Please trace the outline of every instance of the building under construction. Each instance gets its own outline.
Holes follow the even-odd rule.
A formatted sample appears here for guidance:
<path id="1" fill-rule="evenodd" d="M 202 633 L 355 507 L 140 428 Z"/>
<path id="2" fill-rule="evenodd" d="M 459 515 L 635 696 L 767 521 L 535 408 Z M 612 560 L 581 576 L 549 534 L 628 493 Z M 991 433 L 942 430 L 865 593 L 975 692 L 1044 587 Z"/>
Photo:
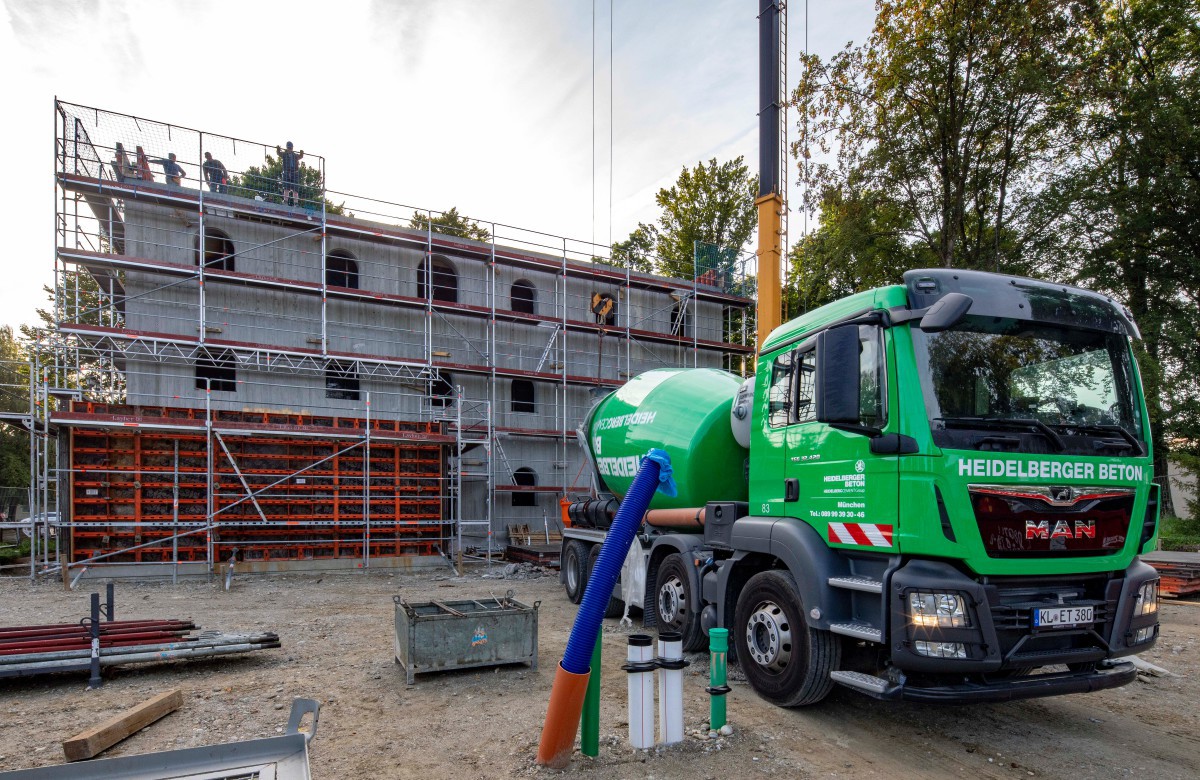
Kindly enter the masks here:
<path id="1" fill-rule="evenodd" d="M 689 279 L 635 273 L 607 262 L 607 248 L 494 223 L 458 225 L 439 213 L 326 189 L 326 161 L 309 152 L 284 164 L 284 148 L 56 101 L 56 232 L 54 326 L 37 345 L 30 427 L 34 430 L 35 510 L 57 513 L 58 550 L 41 552 L 44 571 L 200 572 L 235 557 L 248 568 L 404 565 L 417 556 L 491 554 L 512 525 L 554 529 L 563 497 L 588 491 L 590 484 L 574 431 L 596 398 L 646 369 L 684 365 L 742 370 L 749 355 L 741 257 L 699 249 Z"/>

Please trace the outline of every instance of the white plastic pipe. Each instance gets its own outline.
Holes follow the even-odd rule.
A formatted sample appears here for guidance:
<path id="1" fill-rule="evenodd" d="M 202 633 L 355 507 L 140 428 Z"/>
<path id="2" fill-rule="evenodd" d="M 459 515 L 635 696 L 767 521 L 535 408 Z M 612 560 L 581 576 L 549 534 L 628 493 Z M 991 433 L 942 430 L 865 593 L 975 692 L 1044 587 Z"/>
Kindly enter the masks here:
<path id="1" fill-rule="evenodd" d="M 634 749 L 643 749 L 654 747 L 654 648 L 650 635 L 636 634 L 628 637 L 627 663 L 625 668 L 627 675 L 629 740 Z"/>
<path id="2" fill-rule="evenodd" d="M 683 741 L 683 718 L 682 669 L 686 664 L 682 659 L 682 636 L 677 632 L 660 632 L 658 644 L 659 667 L 659 742 L 666 745 L 674 744 Z"/>

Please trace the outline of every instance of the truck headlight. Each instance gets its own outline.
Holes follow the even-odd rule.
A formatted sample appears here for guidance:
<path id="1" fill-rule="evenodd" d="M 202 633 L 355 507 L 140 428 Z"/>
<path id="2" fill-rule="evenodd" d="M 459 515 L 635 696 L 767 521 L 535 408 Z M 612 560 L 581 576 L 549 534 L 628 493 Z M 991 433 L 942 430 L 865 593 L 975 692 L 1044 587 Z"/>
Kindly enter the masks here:
<path id="1" fill-rule="evenodd" d="M 1158 580 L 1153 580 L 1143 584 L 1139 589 L 1136 599 L 1133 613 L 1135 617 L 1156 613 L 1158 608 Z"/>
<path id="2" fill-rule="evenodd" d="M 969 626 L 964 596 L 956 592 L 930 592 L 912 591 L 909 595 L 910 617 L 913 625 L 930 628 L 963 628 Z"/>

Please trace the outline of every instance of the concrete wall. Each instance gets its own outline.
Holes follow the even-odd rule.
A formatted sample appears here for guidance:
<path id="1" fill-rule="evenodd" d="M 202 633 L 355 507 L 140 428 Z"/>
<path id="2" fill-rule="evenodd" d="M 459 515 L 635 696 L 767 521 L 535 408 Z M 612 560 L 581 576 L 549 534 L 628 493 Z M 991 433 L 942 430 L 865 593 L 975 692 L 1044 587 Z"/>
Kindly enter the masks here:
<path id="1" fill-rule="evenodd" d="M 557 319 L 592 322 L 592 295 L 609 294 L 617 303 L 617 322 L 611 335 L 558 330 L 553 323 L 502 320 L 438 309 L 427 315 L 424 306 L 330 298 L 325 309 L 329 352 L 424 362 L 428 343 L 435 363 L 486 365 L 493 356 L 498 368 L 620 380 L 649 369 L 678 365 L 721 366 L 720 352 L 691 349 L 692 328 L 702 340 L 722 340 L 722 304 L 689 300 L 690 285 L 680 282 L 673 292 L 624 287 L 621 283 L 567 274 L 566 280 L 552 269 L 531 268 L 500 259 L 491 280 L 487 255 L 443 254 L 436 257 L 455 268 L 459 304 L 511 311 L 513 283 L 523 281 L 534 287 L 534 314 Z M 430 398 L 425 385 L 361 376 L 359 400 L 330 398 L 324 372 L 293 374 L 238 365 L 236 391 L 212 391 L 212 408 L 363 417 L 368 392 L 373 416 L 419 419 L 454 416 L 455 407 Z M 264 289 L 207 277 L 205 285 L 205 337 L 298 351 L 320 350 L 322 311 L 319 293 Z M 236 272 L 320 285 L 321 247 L 318 233 L 303 232 L 303 228 L 212 215 L 205 220 L 206 231 L 222 231 L 234 243 Z M 590 383 L 562 385 L 561 381 L 534 380 L 535 408 L 531 413 L 512 409 L 512 378 L 501 377 L 493 387 L 488 376 L 451 369 L 443 374 L 469 399 L 492 402 L 496 427 L 547 430 L 576 427 L 594 400 Z M 199 286 L 197 280 L 143 271 L 127 271 L 126 328 L 193 339 L 199 335 Z M 189 266 L 196 264 L 199 228 L 195 214 L 151 204 L 126 203 L 126 251 L 130 255 Z M 359 290 L 423 298 L 420 267 L 426 256 L 422 249 L 334 236 L 327 239 L 326 252 L 349 251 L 357 264 Z M 532 468 L 540 485 L 586 487 L 588 476 L 581 473 L 582 457 L 573 441 L 512 435 L 503 438 L 493 466 L 496 484 L 513 484 L 511 469 Z M 182 362 L 162 362 L 131 354 L 127 359 L 128 402 L 139 405 L 204 407 L 204 391 L 197 388 L 195 367 Z M 540 527 L 541 516 L 558 517 L 557 496 L 536 493 L 534 507 L 514 507 L 512 493 L 499 493 L 492 511 L 498 531 L 505 522 L 528 522 Z M 687 300 L 688 324 L 671 343 L 623 338 L 623 328 L 671 334 L 677 301 Z M 467 477 L 464 484 L 463 517 L 487 517 L 485 480 Z M 481 471 L 488 458 L 481 445 L 463 455 L 465 471 Z M 490 355 L 490 328 L 495 327 L 495 356 Z"/>

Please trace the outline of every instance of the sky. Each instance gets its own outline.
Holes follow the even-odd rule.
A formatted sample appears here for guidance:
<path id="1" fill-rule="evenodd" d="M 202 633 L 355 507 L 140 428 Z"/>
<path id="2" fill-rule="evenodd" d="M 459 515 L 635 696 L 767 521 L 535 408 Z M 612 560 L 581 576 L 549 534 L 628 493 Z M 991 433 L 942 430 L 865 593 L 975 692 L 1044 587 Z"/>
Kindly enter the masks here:
<path id="1" fill-rule="evenodd" d="M 194 2 L 167 0 L 4 0 L 0 28 L 0 64 L 6 74 L 0 136 L 5 151 L 5 186 L 0 187 L 0 225 L 7 240 L 6 281 L 0 288 L 0 326 L 36 322 L 35 308 L 46 305 L 41 287 L 53 280 L 53 98 L 273 145 L 287 140 L 324 159 L 328 188 L 421 208 L 458 211 L 474 218 L 605 245 L 658 216 L 654 195 L 699 161 L 743 156 L 753 172 L 757 164 L 757 0 L 397 0 L 271 3 L 254 0 Z M 863 43 L 874 23 L 874 0 L 816 0 L 789 3 L 789 84 L 794 86 L 807 33 L 808 49 L 827 57 L 849 42 Z M 793 211 L 792 236 L 799 234 L 799 220 Z"/>

